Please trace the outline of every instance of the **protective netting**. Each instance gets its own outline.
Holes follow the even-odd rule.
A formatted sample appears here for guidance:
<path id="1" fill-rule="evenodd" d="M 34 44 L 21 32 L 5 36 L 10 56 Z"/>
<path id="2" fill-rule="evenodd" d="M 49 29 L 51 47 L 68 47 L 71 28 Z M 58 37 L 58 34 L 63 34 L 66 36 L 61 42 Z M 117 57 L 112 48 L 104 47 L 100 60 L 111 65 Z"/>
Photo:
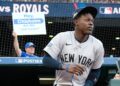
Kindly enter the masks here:
<path id="1" fill-rule="evenodd" d="M 110 56 L 119 56 L 120 50 L 120 25 L 118 24 L 120 21 L 119 19 L 96 19 L 95 24 L 95 29 L 93 33 L 93 35 L 94 35 L 103 42 L 105 49 L 105 56 L 109 57 Z M 20 46 L 21 49 L 24 50 L 24 46 L 26 42 L 30 41 L 34 42 L 37 47 L 36 48 L 36 54 L 40 56 L 43 54 L 42 50 L 51 39 L 51 37 L 56 35 L 58 33 L 63 31 L 74 30 L 73 25 L 70 18 L 56 18 L 58 17 L 50 18 L 46 17 L 46 21 L 47 35 L 43 35 L 21 36 L 18 37 Z M 0 45 L 0 55 L 3 56 L 14 56 L 16 55 L 14 50 L 13 43 L 12 31 L 13 29 L 12 24 L 12 20 L 11 16 L 7 17 L 0 16 L 0 40 L 1 38 Z"/>

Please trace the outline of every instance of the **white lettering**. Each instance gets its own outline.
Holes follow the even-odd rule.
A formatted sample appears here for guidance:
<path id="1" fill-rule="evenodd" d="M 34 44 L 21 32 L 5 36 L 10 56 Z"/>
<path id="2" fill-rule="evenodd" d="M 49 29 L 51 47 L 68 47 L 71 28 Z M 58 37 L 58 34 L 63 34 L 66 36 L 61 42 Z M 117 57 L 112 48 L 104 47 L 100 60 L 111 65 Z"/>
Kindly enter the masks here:
<path id="1" fill-rule="evenodd" d="M 120 13 L 120 7 L 119 9 L 119 15 Z"/>
<path id="2" fill-rule="evenodd" d="M 49 6 L 47 4 L 43 6 L 44 12 L 46 14 L 50 13 L 49 12 L 49 8 L 48 10 Z"/>
<path id="3" fill-rule="evenodd" d="M 37 5 L 33 5 L 32 10 L 32 12 L 37 12 Z"/>
<path id="4" fill-rule="evenodd" d="M 10 12 L 11 11 L 9 6 L 6 6 L 5 8 L 5 12 Z"/>
<path id="5" fill-rule="evenodd" d="M 113 10 L 113 14 L 118 14 L 119 12 L 117 8 L 114 8 Z"/>
<path id="6" fill-rule="evenodd" d="M 10 6 L 0 6 L 0 12 L 10 12 Z"/>
<path id="7" fill-rule="evenodd" d="M 33 4 L 28 5 L 30 4 L 26 4 L 27 10 L 29 13 L 31 11 L 32 5 Z"/>
<path id="8" fill-rule="evenodd" d="M 27 59 L 23 59 L 23 61 L 21 62 L 26 63 L 42 63 L 42 60 L 37 60 Z"/>
<path id="9" fill-rule="evenodd" d="M 19 13 L 19 5 L 17 4 L 13 4 L 13 12 L 15 13 Z"/>
<path id="10" fill-rule="evenodd" d="M 14 13 L 18 13 L 31 12 L 44 12 L 46 14 L 50 13 L 49 12 L 49 5 L 46 4 L 42 6 L 43 5 L 38 4 L 40 5 L 32 4 L 19 4 L 21 5 L 17 4 L 13 4 L 13 11 Z M 0 9 L 3 10 L 3 8 Z"/>
<path id="11" fill-rule="evenodd" d="M 26 4 L 21 4 L 20 7 L 20 12 L 25 13 L 27 9 L 25 5 Z"/>
<path id="12" fill-rule="evenodd" d="M 41 5 L 38 5 L 38 12 L 41 12 Z"/>
<path id="13" fill-rule="evenodd" d="M 0 6 L 0 12 L 4 12 L 5 7 L 4 6 Z"/>

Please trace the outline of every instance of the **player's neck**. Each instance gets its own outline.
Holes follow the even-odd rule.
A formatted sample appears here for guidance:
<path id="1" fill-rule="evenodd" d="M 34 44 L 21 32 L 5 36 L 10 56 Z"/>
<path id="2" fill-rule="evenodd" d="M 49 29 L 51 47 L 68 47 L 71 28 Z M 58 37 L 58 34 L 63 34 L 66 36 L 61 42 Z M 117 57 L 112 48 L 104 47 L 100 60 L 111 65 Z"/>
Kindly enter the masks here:
<path id="1" fill-rule="evenodd" d="M 90 35 L 85 35 L 75 32 L 74 37 L 75 35 L 75 39 L 79 42 L 82 43 L 88 40 L 89 36 Z"/>

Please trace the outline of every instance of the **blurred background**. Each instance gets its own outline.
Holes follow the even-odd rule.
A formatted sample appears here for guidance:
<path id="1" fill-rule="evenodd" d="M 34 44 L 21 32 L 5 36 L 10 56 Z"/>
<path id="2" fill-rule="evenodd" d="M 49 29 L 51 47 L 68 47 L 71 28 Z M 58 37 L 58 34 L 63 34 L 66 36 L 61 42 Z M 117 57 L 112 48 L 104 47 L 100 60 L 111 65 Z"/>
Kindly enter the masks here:
<path id="1" fill-rule="evenodd" d="M 13 29 L 12 18 L 12 11 L 14 11 L 13 6 L 14 4 L 18 4 L 19 6 L 22 4 L 35 4 L 36 6 L 40 5 L 41 7 L 41 11 L 44 11 L 43 5 L 48 5 L 48 7 L 49 13 L 48 13 L 45 15 L 46 25 L 47 34 L 45 35 L 40 35 L 24 36 L 20 36 L 18 37 L 21 49 L 24 50 L 24 46 L 26 42 L 31 41 L 37 46 L 36 49 L 36 55 L 40 56 L 44 56 L 43 49 L 46 45 L 57 33 L 65 31 L 69 31 L 74 30 L 72 20 L 72 13 L 75 9 L 75 5 L 79 6 L 78 7 L 90 5 L 95 6 L 98 10 L 98 15 L 95 21 L 95 26 L 94 30 L 93 35 L 102 41 L 104 45 L 105 51 L 105 58 L 119 58 L 120 56 L 120 23 L 119 25 L 120 19 L 120 4 L 119 6 L 120 0 L 0 0 L 0 56 L 3 57 L 13 57 L 17 56 L 14 49 L 13 44 L 13 40 L 12 33 Z M 112 66 L 108 65 L 103 68 L 102 76 L 100 81 L 99 82 L 96 86 L 108 86 L 109 81 L 114 75 L 117 71 L 115 64 L 114 66 Z M 51 77 L 53 78 L 50 78 L 51 82 L 47 81 L 48 83 L 48 85 L 46 86 L 51 86 L 54 80 L 54 71 L 47 71 L 45 75 L 43 74 L 42 77 Z M 46 84 L 46 81 L 41 81 L 42 85 Z M 25 9 L 23 8 L 25 7 L 21 7 L 21 10 Z M 42 74 L 43 72 L 43 71 L 41 72 Z"/>
<path id="2" fill-rule="evenodd" d="M 63 14 L 66 16 L 61 15 L 61 13 L 58 17 L 56 13 L 58 13 L 50 11 L 50 15 L 46 15 L 46 21 L 47 35 L 28 36 L 19 36 L 19 41 L 21 49 L 24 50 L 24 44 L 29 41 L 31 41 L 35 43 L 37 47 L 36 49 L 36 53 L 38 56 L 42 56 L 43 55 L 43 51 L 42 51 L 46 44 L 58 33 L 62 31 L 73 30 L 74 30 L 71 17 L 73 15 L 69 14 L 72 13 L 73 10 L 74 12 L 73 8 L 69 7 L 69 5 L 67 7 L 66 4 L 71 4 L 70 5 L 75 2 L 84 3 L 91 5 L 92 4 L 98 7 L 98 9 L 100 9 L 99 7 L 100 5 L 105 7 L 105 5 L 112 8 L 113 5 L 113 9 L 116 5 L 118 7 L 114 9 L 117 9 L 119 12 L 119 4 L 120 0 L 1 0 L 1 2 L 5 2 L 7 5 L 10 1 L 12 6 L 12 2 L 26 3 L 29 2 L 35 2 L 37 5 L 38 3 L 36 2 L 42 3 L 52 3 L 53 8 L 52 6 L 53 11 L 55 7 L 58 3 L 58 5 L 56 9 L 60 10 L 59 12 L 64 9 L 66 12 L 66 13 Z M 119 57 L 120 53 L 120 34 L 119 23 L 120 19 L 119 14 L 120 12 L 117 13 L 108 15 L 97 14 L 99 15 L 97 19 L 95 21 L 95 29 L 93 35 L 95 36 L 103 42 L 105 49 L 105 57 Z M 12 33 L 13 26 L 12 25 L 12 17 L 10 13 L 9 12 L 1 12 L 0 21 L 0 33 L 1 37 L 0 46 L 0 56 L 16 56 L 13 46 L 13 42 Z M 66 6 L 67 8 L 62 7 L 62 6 Z M 55 6 L 53 4 L 55 3 Z M 7 9 L 8 8 L 4 9 L 7 10 Z M 105 8 L 106 9 L 102 9 L 103 10 L 107 9 Z M 114 6 L 113 4 L 114 2 Z M 10 9 L 12 9 L 11 7 Z M 2 9 L 0 10 L 2 11 Z M 68 14 L 67 12 L 68 11 Z M 5 14 L 2 14 L 3 13 Z"/>
<path id="3" fill-rule="evenodd" d="M 11 1 L 16 2 L 20 2 L 18 1 L 23 2 L 55 2 L 59 3 L 60 2 L 65 3 L 63 2 L 68 3 L 75 2 L 79 2 L 84 3 L 82 2 L 89 3 L 120 3 L 120 0 L 0 0 L 3 1 L 9 1 L 13 2 Z"/>

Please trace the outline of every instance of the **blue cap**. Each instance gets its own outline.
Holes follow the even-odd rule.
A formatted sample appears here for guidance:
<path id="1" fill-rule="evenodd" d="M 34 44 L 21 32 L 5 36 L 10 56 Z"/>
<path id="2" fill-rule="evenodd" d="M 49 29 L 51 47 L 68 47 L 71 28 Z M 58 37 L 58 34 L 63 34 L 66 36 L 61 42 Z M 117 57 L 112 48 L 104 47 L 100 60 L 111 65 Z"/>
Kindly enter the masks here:
<path id="1" fill-rule="evenodd" d="M 28 42 L 25 44 L 25 48 L 28 48 L 32 46 L 33 47 L 35 47 L 34 43 L 30 42 Z"/>
<path id="2" fill-rule="evenodd" d="M 77 8 L 73 14 L 73 19 L 75 19 L 79 18 L 81 14 L 88 13 L 90 13 L 93 17 L 94 19 L 96 17 L 97 13 L 98 13 L 96 8 L 91 6 L 89 6 L 82 8 L 78 9 Z"/>

